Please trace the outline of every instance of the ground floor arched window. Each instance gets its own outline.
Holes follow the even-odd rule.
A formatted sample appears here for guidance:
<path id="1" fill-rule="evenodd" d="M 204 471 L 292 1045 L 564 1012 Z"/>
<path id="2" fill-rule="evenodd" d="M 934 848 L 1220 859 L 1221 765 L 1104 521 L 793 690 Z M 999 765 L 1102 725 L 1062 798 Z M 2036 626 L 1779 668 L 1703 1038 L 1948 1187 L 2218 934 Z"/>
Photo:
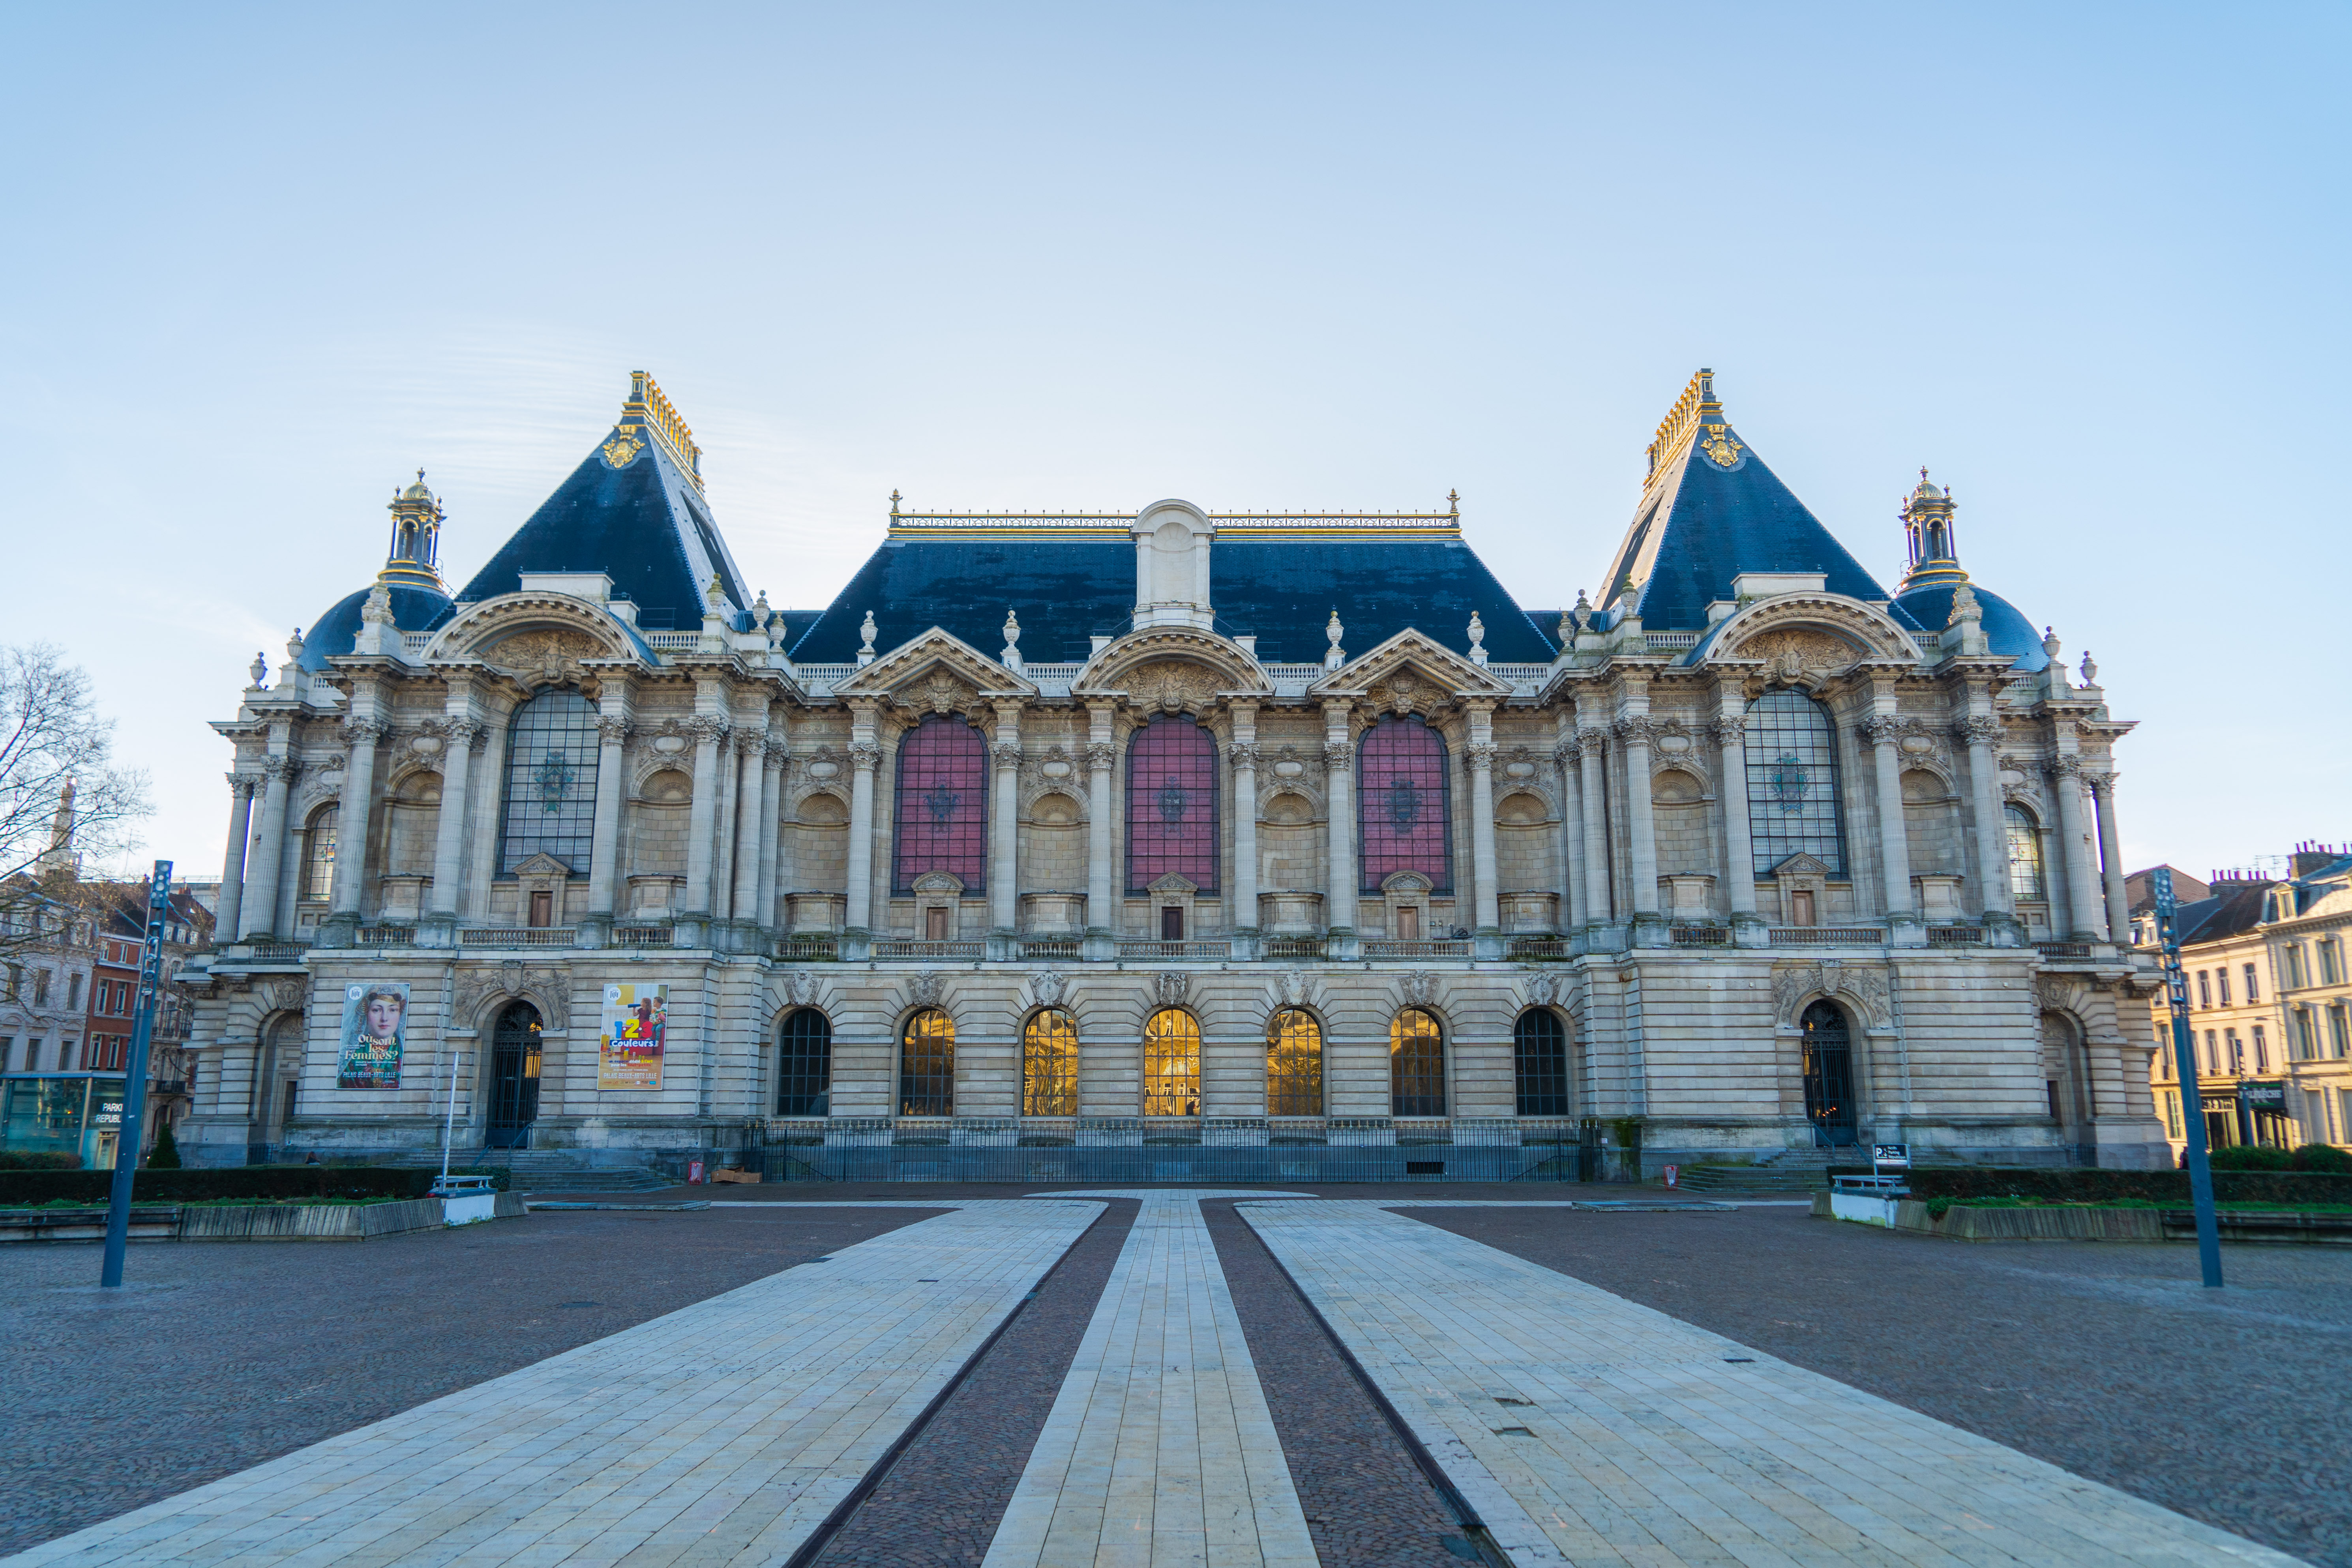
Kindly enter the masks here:
<path id="1" fill-rule="evenodd" d="M 1197 1022 L 1189 1013 L 1170 1007 L 1154 1014 L 1147 1023 L 1144 1040 L 1144 1114 L 1148 1116 L 1193 1116 L 1198 1114 L 1201 1037 Z"/>
<path id="2" fill-rule="evenodd" d="M 826 1116 L 829 1112 L 830 1062 L 831 1035 L 829 1018 L 817 1009 L 803 1007 L 788 1014 L 779 1031 L 778 1116 Z"/>
<path id="3" fill-rule="evenodd" d="M 953 1113 L 954 1068 L 954 1026 L 945 1012 L 930 1007 L 918 1011 L 908 1018 L 902 1033 L 899 1079 L 898 1114 L 906 1116 L 948 1116 Z"/>
<path id="4" fill-rule="evenodd" d="M 1856 1114 L 1853 1098 L 1851 1038 L 1847 1019 L 1834 1004 L 1818 1000 L 1808 1006 L 1801 1016 L 1801 1066 L 1806 1112 L 1815 1130 L 1817 1145 L 1835 1147 L 1852 1145 L 1856 1142 Z"/>
<path id="5" fill-rule="evenodd" d="M 1312 1015 L 1300 1008 L 1282 1008 L 1269 1019 L 1266 1073 L 1266 1105 L 1268 1116 L 1318 1116 L 1323 1113 L 1323 1049 L 1319 1027 Z"/>
<path id="6" fill-rule="evenodd" d="M 1524 1117 L 1563 1117 L 1572 1114 L 1565 1029 L 1558 1015 L 1547 1008 L 1538 1007 L 1525 1010 L 1515 1023 L 1514 1038 L 1517 1114 Z"/>
<path id="7" fill-rule="evenodd" d="M 1075 1116 L 1077 1110 L 1078 1035 L 1070 1015 L 1058 1009 L 1044 1009 L 1032 1016 L 1024 1030 L 1023 1069 L 1023 1114 L 1029 1116 Z"/>
<path id="8" fill-rule="evenodd" d="M 1398 1014 L 1391 1026 L 1391 1114 L 1407 1117 L 1441 1117 L 1447 1114 L 1444 1037 L 1436 1018 L 1423 1008 L 1406 1008 Z"/>

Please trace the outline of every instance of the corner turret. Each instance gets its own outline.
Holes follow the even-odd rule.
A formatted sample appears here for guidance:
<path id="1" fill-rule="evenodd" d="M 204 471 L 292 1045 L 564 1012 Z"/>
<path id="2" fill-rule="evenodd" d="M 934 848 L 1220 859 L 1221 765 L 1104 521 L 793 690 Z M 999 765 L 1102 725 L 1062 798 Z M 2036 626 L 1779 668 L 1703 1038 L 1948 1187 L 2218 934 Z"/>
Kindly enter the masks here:
<path id="1" fill-rule="evenodd" d="M 438 536 L 445 515 L 441 503 L 424 484 L 425 469 L 418 468 L 416 482 L 397 493 L 388 507 L 393 515 L 392 534 L 386 561 L 376 580 L 383 584 L 425 587 L 446 595 L 446 586 L 436 573 Z"/>
<path id="2" fill-rule="evenodd" d="M 1906 531 L 1908 552 L 1908 572 L 1898 586 L 1898 594 L 1933 584 L 1954 584 L 1968 582 L 1968 574 L 1958 561 L 1954 523 L 1955 503 L 1948 490 L 1930 483 L 1927 468 L 1920 468 L 1920 482 L 1904 501 L 1899 516 Z"/>

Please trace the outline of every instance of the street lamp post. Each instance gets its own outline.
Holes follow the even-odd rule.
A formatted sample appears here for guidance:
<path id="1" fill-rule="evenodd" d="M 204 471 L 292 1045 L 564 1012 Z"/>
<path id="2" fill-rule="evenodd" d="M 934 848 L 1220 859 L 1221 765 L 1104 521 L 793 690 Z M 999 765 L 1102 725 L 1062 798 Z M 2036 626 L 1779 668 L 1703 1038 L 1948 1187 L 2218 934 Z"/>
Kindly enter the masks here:
<path id="1" fill-rule="evenodd" d="M 2181 1087 L 2187 1152 L 2203 1285 L 2220 1289 L 2223 1284 L 2218 1244 L 2218 1228 L 2192 1034 L 2188 1024 L 2188 995 L 2176 921 L 2177 905 L 2170 868 L 2158 868 L 2152 877 L 2157 920 L 2163 952 L 2178 1078 Z"/>
<path id="2" fill-rule="evenodd" d="M 143 1152 L 143 1122 L 147 1067 L 162 977 L 163 947 L 169 917 L 172 861 L 158 859 L 153 866 L 142 956 L 139 997 L 118 1137 L 102 1262 L 101 1288 L 114 1289 L 121 1286 L 135 1173 Z"/>

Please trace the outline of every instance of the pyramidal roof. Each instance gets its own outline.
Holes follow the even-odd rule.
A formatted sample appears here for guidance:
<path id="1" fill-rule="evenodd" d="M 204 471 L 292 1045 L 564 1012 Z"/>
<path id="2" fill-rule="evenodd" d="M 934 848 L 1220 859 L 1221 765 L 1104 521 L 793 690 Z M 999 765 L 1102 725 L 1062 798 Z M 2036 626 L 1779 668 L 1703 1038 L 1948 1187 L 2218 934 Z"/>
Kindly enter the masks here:
<path id="1" fill-rule="evenodd" d="M 1745 443 L 1728 422 L 1714 392 L 1710 369 L 1698 371 L 1662 425 L 1648 452 L 1650 469 L 1633 522 L 1611 566 L 1600 606 L 1636 614 L 1653 629 L 1704 628 L 1709 603 L 1734 599 L 1733 579 L 1749 572 L 1822 573 L 1828 592 L 1874 603 L 1890 596 Z"/>
<path id="2" fill-rule="evenodd" d="M 458 601 L 476 601 L 520 590 L 522 573 L 600 571 L 613 578 L 614 595 L 637 604 L 637 625 L 652 629 L 698 626 L 712 579 L 738 612 L 752 601 L 712 519 L 690 431 L 646 373 L 635 372 L 628 399 L 613 430 L 457 594 Z"/>

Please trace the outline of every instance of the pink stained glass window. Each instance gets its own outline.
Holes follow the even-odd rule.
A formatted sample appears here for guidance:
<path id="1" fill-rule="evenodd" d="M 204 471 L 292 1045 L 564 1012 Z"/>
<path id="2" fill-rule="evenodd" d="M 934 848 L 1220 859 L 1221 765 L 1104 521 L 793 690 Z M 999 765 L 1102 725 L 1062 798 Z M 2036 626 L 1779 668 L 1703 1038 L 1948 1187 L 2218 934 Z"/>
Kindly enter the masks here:
<path id="1" fill-rule="evenodd" d="M 902 740 L 898 752 L 893 891 L 910 894 L 915 878 L 932 872 L 948 872 L 961 879 L 967 895 L 983 891 L 987 854 L 988 753 L 982 734 L 959 716 L 929 716 Z"/>
<path id="2" fill-rule="evenodd" d="M 1127 786 L 1128 891 L 1138 894 L 1147 891 L 1153 882 L 1172 872 L 1187 878 L 1202 892 L 1215 892 L 1219 887 L 1218 758 L 1214 735 L 1187 716 L 1160 716 L 1138 731 L 1129 747 Z"/>
<path id="3" fill-rule="evenodd" d="M 1445 749 L 1442 737 L 1417 716 L 1382 719 L 1366 735 L 1360 749 L 1358 773 L 1361 891 L 1377 893 L 1385 879 L 1402 870 L 1428 877 L 1435 892 L 1452 892 L 1450 793 Z"/>

